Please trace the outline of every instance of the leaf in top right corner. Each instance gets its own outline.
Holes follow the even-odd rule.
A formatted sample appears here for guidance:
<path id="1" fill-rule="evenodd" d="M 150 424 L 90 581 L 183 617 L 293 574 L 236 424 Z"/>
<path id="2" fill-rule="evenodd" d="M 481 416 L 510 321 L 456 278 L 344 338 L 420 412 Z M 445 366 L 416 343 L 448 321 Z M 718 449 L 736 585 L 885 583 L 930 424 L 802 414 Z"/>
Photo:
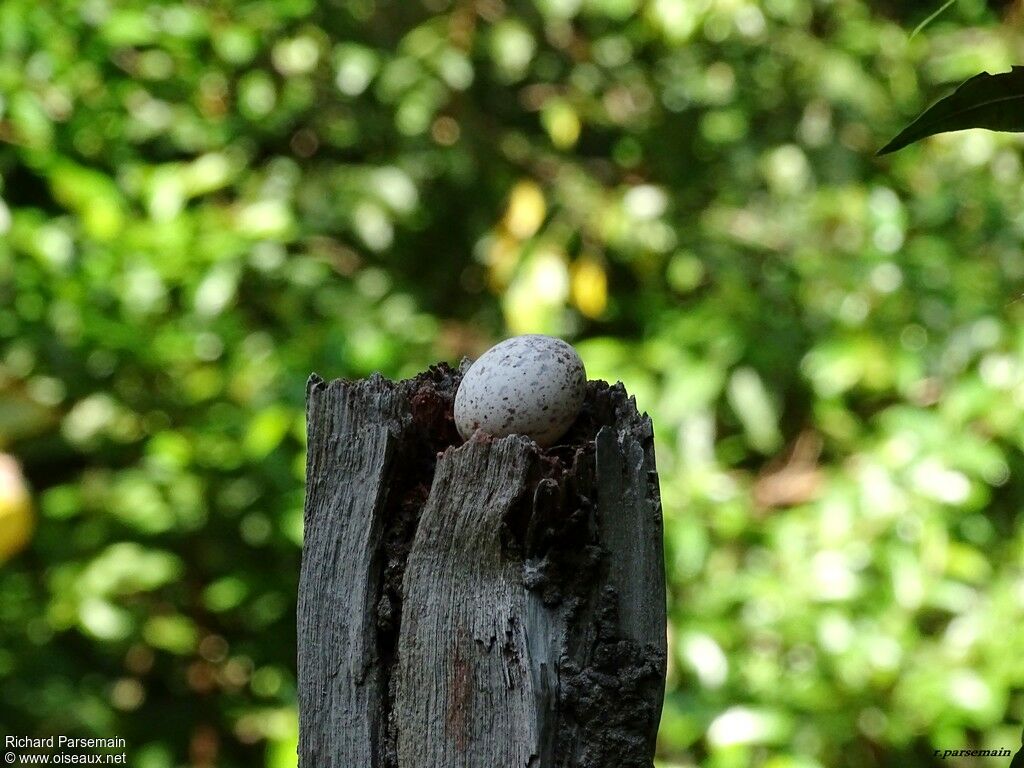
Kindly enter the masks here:
<path id="1" fill-rule="evenodd" d="M 984 72 L 971 78 L 958 87 L 955 92 L 930 107 L 880 150 L 876 154 L 883 155 L 896 151 L 923 138 L 940 133 L 975 128 L 1007 132 L 1024 132 L 1024 66 L 1013 66 L 1011 71 L 994 75 Z"/>

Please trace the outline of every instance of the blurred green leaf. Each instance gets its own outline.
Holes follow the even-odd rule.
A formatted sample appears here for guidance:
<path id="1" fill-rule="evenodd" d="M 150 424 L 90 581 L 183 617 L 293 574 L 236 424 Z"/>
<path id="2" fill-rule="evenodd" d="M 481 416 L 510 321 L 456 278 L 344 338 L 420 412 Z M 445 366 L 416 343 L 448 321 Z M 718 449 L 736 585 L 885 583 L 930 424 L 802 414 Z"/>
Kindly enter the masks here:
<path id="1" fill-rule="evenodd" d="M 194 650 L 198 639 L 198 632 L 192 621 L 185 616 L 154 616 L 147 621 L 143 629 L 143 635 L 147 643 L 152 646 L 179 655 L 187 654 Z"/>
<path id="2" fill-rule="evenodd" d="M 311 370 L 326 377 L 409 376 L 437 361 L 473 357 L 511 332 L 554 332 L 578 346 L 591 378 L 622 381 L 654 423 L 664 513 L 672 657 L 657 762 L 671 768 L 932 766 L 934 748 L 1016 742 L 1024 675 L 1019 574 L 1024 433 L 1024 326 L 1020 135 L 966 131 L 884 165 L 873 159 L 873 136 L 890 114 L 985 69 L 993 82 L 1016 81 L 1018 52 L 995 3 L 957 3 L 917 41 L 911 28 L 940 4 L 787 1 L 547 0 L 538 4 L 344 1 L 328 11 L 310 0 L 226 4 L 9 0 L 0 4 L 0 447 L 20 464 L 35 524 L 24 547 L 0 568 L 0 719 L 10 733 L 124 736 L 142 768 L 208 763 L 224 767 L 295 765 L 295 604 L 303 529 L 304 385 Z"/>
<path id="3" fill-rule="evenodd" d="M 279 445 L 287 433 L 292 422 L 292 413 L 287 409 L 280 406 L 271 406 L 257 413 L 252 420 L 247 431 L 244 442 L 244 448 L 248 455 L 254 458 L 261 458 L 267 455 Z"/>

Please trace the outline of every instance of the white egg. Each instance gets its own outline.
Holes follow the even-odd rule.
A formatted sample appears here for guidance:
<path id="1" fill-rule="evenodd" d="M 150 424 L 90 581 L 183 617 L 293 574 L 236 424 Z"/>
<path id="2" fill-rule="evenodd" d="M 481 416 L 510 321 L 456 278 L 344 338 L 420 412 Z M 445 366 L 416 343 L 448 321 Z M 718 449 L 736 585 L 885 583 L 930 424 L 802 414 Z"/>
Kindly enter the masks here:
<path id="1" fill-rule="evenodd" d="M 559 339 L 542 335 L 525 335 L 511 338 L 497 344 L 475 361 L 466 373 L 457 391 L 454 408 L 455 424 L 461 436 L 467 440 L 478 428 L 495 437 L 513 434 L 526 435 L 543 447 L 551 446 L 566 432 L 579 413 L 585 398 L 586 373 L 581 359 L 571 345 Z"/>

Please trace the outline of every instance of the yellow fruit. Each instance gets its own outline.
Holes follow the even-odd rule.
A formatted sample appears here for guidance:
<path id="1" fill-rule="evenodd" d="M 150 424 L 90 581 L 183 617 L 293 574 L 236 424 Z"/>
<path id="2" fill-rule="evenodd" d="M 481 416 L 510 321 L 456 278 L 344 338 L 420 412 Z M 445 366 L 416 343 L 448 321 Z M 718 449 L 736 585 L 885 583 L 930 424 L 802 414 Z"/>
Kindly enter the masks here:
<path id="1" fill-rule="evenodd" d="M 0 453 L 0 562 L 4 562 L 25 547 L 30 538 L 33 526 L 33 520 L 30 496 L 18 462 L 10 455 Z"/>

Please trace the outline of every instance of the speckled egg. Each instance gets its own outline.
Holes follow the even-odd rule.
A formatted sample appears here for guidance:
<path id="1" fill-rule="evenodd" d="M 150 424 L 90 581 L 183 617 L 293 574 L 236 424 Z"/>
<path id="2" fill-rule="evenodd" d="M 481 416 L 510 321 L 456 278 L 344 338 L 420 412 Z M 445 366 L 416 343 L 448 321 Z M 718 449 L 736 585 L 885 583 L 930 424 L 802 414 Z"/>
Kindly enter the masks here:
<path id="1" fill-rule="evenodd" d="M 585 398 L 586 373 L 581 359 L 572 346 L 560 339 L 542 335 L 522 335 L 500 342 L 475 361 L 466 373 L 457 391 L 454 407 L 455 424 L 461 436 L 467 440 L 478 428 L 495 437 L 517 434 L 526 435 L 543 447 L 553 445 L 568 429 L 579 413 Z"/>

